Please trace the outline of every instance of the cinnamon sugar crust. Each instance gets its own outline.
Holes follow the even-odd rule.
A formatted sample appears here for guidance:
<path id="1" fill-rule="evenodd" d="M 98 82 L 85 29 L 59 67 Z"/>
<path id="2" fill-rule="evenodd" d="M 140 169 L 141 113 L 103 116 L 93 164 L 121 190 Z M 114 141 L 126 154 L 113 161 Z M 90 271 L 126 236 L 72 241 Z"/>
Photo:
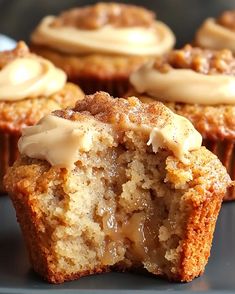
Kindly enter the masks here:
<path id="1" fill-rule="evenodd" d="M 169 71 L 171 68 L 180 69 L 190 69 L 196 72 L 207 75 L 215 75 L 220 74 L 234 76 L 235 74 L 235 59 L 231 51 L 226 49 L 218 51 L 215 51 L 207 49 L 202 49 L 197 47 L 193 47 L 188 44 L 181 49 L 173 50 L 168 54 L 166 56 L 157 58 L 155 62 L 154 67 L 158 70 L 165 72 Z"/>
<path id="2" fill-rule="evenodd" d="M 79 29 L 90 30 L 94 30 L 99 29 L 107 25 L 120 28 L 127 27 L 150 27 L 154 23 L 155 19 L 155 14 L 148 10 L 138 6 L 125 4 L 115 3 L 102 3 L 102 2 L 94 5 L 71 9 L 60 14 L 52 24 L 53 27 L 57 27 L 70 26 L 75 27 Z"/>
<path id="3" fill-rule="evenodd" d="M 204 139 L 223 140 L 235 140 L 235 106 L 227 105 L 223 105 L 211 106 L 195 104 L 196 105 L 173 102 L 164 102 L 164 106 L 165 105 L 178 114 L 183 116 L 190 120 L 193 124 L 195 128 L 199 131 Z M 138 93 L 132 89 L 127 94 L 127 96 L 133 95 L 138 97 L 142 102 L 147 103 L 155 103 L 158 99 L 160 102 L 161 98 L 154 98 L 147 95 Z"/>
<path id="4" fill-rule="evenodd" d="M 74 109 L 74 112 L 77 113 L 89 112 L 93 116 L 99 120 L 105 123 L 109 123 L 124 127 L 130 124 L 142 125 L 144 124 L 153 127 L 159 124 L 159 121 L 167 121 L 170 117 L 169 112 L 161 102 L 157 102 L 152 105 L 142 104 L 138 98 L 134 97 L 130 97 L 127 99 L 121 98 L 117 99 L 113 99 L 108 93 L 102 92 L 98 92 L 93 95 L 89 95 L 82 101 L 78 101 Z"/>

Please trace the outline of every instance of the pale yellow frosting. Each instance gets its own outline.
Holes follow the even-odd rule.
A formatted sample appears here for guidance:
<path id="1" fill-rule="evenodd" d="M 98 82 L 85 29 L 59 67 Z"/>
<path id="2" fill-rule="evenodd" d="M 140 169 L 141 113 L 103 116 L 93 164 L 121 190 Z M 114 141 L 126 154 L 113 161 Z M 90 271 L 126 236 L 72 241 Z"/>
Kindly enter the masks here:
<path id="1" fill-rule="evenodd" d="M 131 75 L 130 80 L 136 91 L 140 93 L 146 93 L 160 101 L 179 102 L 191 104 L 216 105 L 217 104 L 235 104 L 235 77 L 226 75 L 207 75 L 196 72 L 190 69 L 173 69 L 173 68 L 166 72 L 161 72 L 154 68 L 151 63 L 143 67 Z"/>
<path id="2" fill-rule="evenodd" d="M 217 23 L 215 19 L 211 18 L 208 18 L 202 25 L 199 29 L 196 35 L 196 41 L 197 45 L 207 48 L 212 49 L 222 49 L 226 48 L 231 50 L 231 51 L 235 52 L 235 32 Z"/>
<path id="3" fill-rule="evenodd" d="M 19 100 L 30 97 L 44 96 L 48 96 L 62 89 L 66 82 L 66 74 L 61 70 L 57 68 L 49 61 L 37 56 L 32 55 L 30 56 L 21 58 L 17 58 L 12 61 L 3 67 L 0 71 L 0 100 L 7 101 Z"/>
<path id="4" fill-rule="evenodd" d="M 46 16 L 41 22 L 32 36 L 33 43 L 41 45 L 45 45 L 49 47 L 66 53 L 77 54 L 99 53 L 133 55 L 144 55 L 153 56 L 165 53 L 171 49 L 175 43 L 175 39 L 174 35 L 168 26 L 161 22 L 156 21 L 153 27 L 149 28 L 140 27 L 126 28 L 115 28 L 111 26 L 105 26 L 100 29 L 94 30 L 84 30 L 73 27 L 66 26 L 62 27 L 55 27 L 51 26 L 56 17 L 52 16 Z"/>
<path id="5" fill-rule="evenodd" d="M 47 115 L 35 126 L 28 127 L 23 130 L 22 136 L 19 141 L 18 145 L 20 153 L 31 158 L 46 160 L 53 166 L 64 167 L 71 170 L 78 159 L 81 152 L 89 152 L 94 147 L 100 134 L 100 130 L 96 129 L 90 121 L 72 121 L 52 115 Z M 179 158 L 182 162 L 187 163 L 186 157 L 189 151 L 200 148 L 202 141 L 202 137 L 195 129 L 191 123 L 185 118 L 173 113 L 171 110 L 167 109 L 167 117 L 164 116 L 162 122 L 155 127 L 151 128 L 145 125 L 138 126 L 129 124 L 126 128 L 132 130 L 138 129 L 149 134 L 148 146 L 152 144 L 153 152 L 157 152 L 159 148 L 163 148 L 171 150 L 175 156 Z M 113 139 L 109 143 L 113 147 Z"/>

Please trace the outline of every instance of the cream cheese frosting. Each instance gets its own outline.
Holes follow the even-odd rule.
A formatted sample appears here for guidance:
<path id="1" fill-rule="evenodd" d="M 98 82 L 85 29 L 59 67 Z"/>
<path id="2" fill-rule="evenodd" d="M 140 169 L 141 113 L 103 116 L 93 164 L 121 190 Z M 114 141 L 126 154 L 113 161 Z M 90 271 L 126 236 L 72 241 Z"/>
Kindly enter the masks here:
<path id="1" fill-rule="evenodd" d="M 33 55 L 25 57 L 17 58 L 6 65 L 0 70 L 0 101 L 14 101 L 19 100 L 30 97 L 44 96 L 48 96 L 55 93 L 63 88 L 66 82 L 66 74 L 61 70 L 57 68 L 49 61 L 37 56 Z"/>
<path id="2" fill-rule="evenodd" d="M 57 27 L 53 27 L 51 24 L 55 21 L 55 16 L 46 16 L 41 22 L 34 33 L 32 35 L 32 42 L 36 44 L 47 46 L 65 53 L 76 54 L 105 53 L 110 54 L 139 55 L 144 55 L 155 56 L 164 53 L 172 48 L 175 42 L 175 38 L 170 28 L 163 23 L 158 21 L 155 22 L 153 27 L 147 28 L 143 27 L 121 28 L 116 28 L 110 25 L 107 25 L 99 29 L 93 30 L 89 30 L 79 29 L 71 26 Z"/>
<path id="3" fill-rule="evenodd" d="M 53 166 L 58 166 L 68 168 L 73 168 L 78 158 L 78 152 L 88 152 L 92 147 L 92 139 L 94 135 L 93 130 L 89 128 L 89 124 L 79 122 L 75 122 L 52 115 L 48 115 L 40 120 L 38 124 L 34 126 L 26 127 L 22 132 L 22 136 L 18 142 L 18 146 L 20 153 L 32 158 L 40 159 L 48 161 Z"/>
<path id="4" fill-rule="evenodd" d="M 93 148 L 95 143 L 101 134 L 99 130 L 90 123 L 83 121 L 73 121 L 52 115 L 47 115 L 39 121 L 38 125 L 25 128 L 19 141 L 18 145 L 20 153 L 31 158 L 46 160 L 53 166 L 63 167 L 69 169 L 74 168 L 75 164 L 79 157 L 79 153 L 84 152 L 88 152 Z M 128 130 L 140 130 L 149 135 L 149 139 L 146 145 L 152 145 L 153 152 L 157 152 L 159 148 L 169 149 L 177 157 L 187 165 L 187 154 L 192 150 L 200 148 L 202 141 L 202 137 L 193 126 L 190 121 L 185 118 L 173 113 L 170 109 L 166 108 L 167 113 L 159 121 L 158 125 L 154 127 L 150 127 L 145 125 L 130 124 L 124 127 Z M 115 146 L 113 139 L 109 142 L 111 146 Z"/>
<path id="5" fill-rule="evenodd" d="M 196 41 L 197 45 L 207 48 L 212 49 L 222 49 L 227 48 L 234 52 L 235 52 L 235 32 L 223 26 L 216 22 L 217 21 L 213 18 L 208 18 L 202 25 L 199 29 L 196 35 Z"/>
<path id="6" fill-rule="evenodd" d="M 155 98 L 161 101 L 175 102 L 179 102 L 191 104 L 216 105 L 219 104 L 235 104 L 235 77 L 226 75 L 207 75 L 196 72 L 190 69 L 176 69 L 172 68 L 165 72 L 161 72 L 154 68 L 152 64 L 147 64 L 131 75 L 130 80 L 136 91 L 140 93 L 146 93 Z"/>
<path id="7" fill-rule="evenodd" d="M 184 163 L 187 165 L 188 161 L 186 157 L 189 152 L 197 149 L 201 147 L 202 141 L 202 137 L 199 132 L 195 129 L 190 121 L 184 117 L 176 114 L 169 110 L 171 118 L 169 123 L 165 123 L 160 127 L 154 127 L 151 131 L 149 137 L 148 145 L 152 144 L 153 152 L 157 152 L 159 148 L 167 149 L 172 151 L 175 156 Z"/>

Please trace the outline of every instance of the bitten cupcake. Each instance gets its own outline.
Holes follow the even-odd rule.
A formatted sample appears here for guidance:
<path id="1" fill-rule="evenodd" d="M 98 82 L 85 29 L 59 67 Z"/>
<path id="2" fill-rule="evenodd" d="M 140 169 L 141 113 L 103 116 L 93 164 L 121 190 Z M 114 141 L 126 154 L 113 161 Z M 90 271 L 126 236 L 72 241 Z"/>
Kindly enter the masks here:
<path id="1" fill-rule="evenodd" d="M 66 83 L 66 75 L 62 70 L 57 68 L 49 61 L 43 58 L 30 53 L 29 49 L 23 42 L 19 42 L 17 46 L 13 51 L 0 52 L 0 193 L 4 192 L 2 181 L 7 168 L 15 161 L 18 153 L 17 143 L 23 127 L 35 124 L 42 116 L 54 110 L 74 105 L 75 100 L 83 97 L 83 92 L 77 86 L 70 83 Z"/>
<path id="2" fill-rule="evenodd" d="M 174 35 L 167 25 L 155 19 L 154 13 L 143 8 L 131 5 L 112 3 L 100 3 L 93 5 L 80 8 L 75 8 L 64 12 L 58 16 L 46 16 L 41 22 L 32 34 L 31 41 L 32 50 L 50 60 L 57 66 L 61 68 L 67 73 L 69 81 L 79 84 L 86 93 L 93 93 L 98 90 L 104 90 L 114 95 L 118 96 L 124 93 L 128 87 L 130 74 L 151 58 L 167 52 L 174 46 L 175 40 Z"/>
<path id="3" fill-rule="evenodd" d="M 205 48 L 213 49 L 217 50 L 226 48 L 231 50 L 235 54 L 235 10 L 231 11 L 226 11 L 221 14 L 217 19 L 211 18 L 206 19 L 198 30 L 195 37 L 195 45 Z"/>
<path id="4" fill-rule="evenodd" d="M 217 155 L 226 167 L 232 179 L 235 180 L 235 59 L 230 51 L 226 50 L 218 51 L 205 50 L 197 48 L 192 48 L 189 44 L 180 50 L 175 50 L 163 57 L 156 60 L 152 63 L 144 66 L 138 71 L 132 74 L 130 80 L 134 90 L 132 94 L 141 93 L 140 99 L 145 102 L 151 102 L 154 100 L 159 100 L 164 102 L 169 107 L 179 114 L 184 116 L 191 120 L 194 125 L 203 137 L 203 144 Z M 225 197 L 225 201 L 235 199 L 235 189 L 232 187 Z"/>
<path id="5" fill-rule="evenodd" d="M 187 282 L 202 274 L 209 257 L 216 220 L 220 209 L 223 196 L 231 182 L 226 170 L 216 156 L 201 145 L 202 137 L 187 119 L 176 114 L 159 102 L 148 104 L 142 103 L 135 97 L 114 99 L 104 92 L 98 92 L 85 98 L 76 104 L 75 108 L 57 111 L 42 118 L 37 125 L 25 129 L 19 143 L 20 157 L 8 171 L 5 180 L 6 188 L 13 203 L 29 253 L 30 259 L 33 269 L 49 282 L 56 283 L 77 279 L 83 276 L 110 271 L 117 269 L 122 271 L 139 270 L 166 277 L 171 281 Z"/>

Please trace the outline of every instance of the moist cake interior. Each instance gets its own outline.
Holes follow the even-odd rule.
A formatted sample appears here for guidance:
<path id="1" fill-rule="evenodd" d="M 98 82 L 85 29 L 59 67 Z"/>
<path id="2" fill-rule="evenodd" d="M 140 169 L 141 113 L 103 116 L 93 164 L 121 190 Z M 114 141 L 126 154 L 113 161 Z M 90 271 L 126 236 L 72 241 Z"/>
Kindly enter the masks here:
<path id="1" fill-rule="evenodd" d="M 50 189 L 47 194 L 38 199 L 40 208 L 45 215 L 45 227 L 49 227 L 48 231 L 52 233 L 50 246 L 55 254 L 56 266 L 59 271 L 81 272 L 100 267 L 115 265 L 121 268 L 126 267 L 144 267 L 151 272 L 173 274 L 179 262 L 178 258 L 181 247 L 180 241 L 185 227 L 185 219 L 187 212 L 180 187 L 177 191 L 167 183 L 166 164 L 167 152 L 162 152 L 156 155 L 150 149 L 146 153 L 146 142 L 127 132 L 125 136 L 126 143 L 112 148 L 106 148 L 104 144 L 105 138 L 100 138 L 101 142 L 96 142 L 95 150 L 82 154 L 77 164 L 78 168 L 70 173 L 66 182 L 58 183 Z M 46 232 L 44 242 L 48 241 L 48 232 Z"/>

